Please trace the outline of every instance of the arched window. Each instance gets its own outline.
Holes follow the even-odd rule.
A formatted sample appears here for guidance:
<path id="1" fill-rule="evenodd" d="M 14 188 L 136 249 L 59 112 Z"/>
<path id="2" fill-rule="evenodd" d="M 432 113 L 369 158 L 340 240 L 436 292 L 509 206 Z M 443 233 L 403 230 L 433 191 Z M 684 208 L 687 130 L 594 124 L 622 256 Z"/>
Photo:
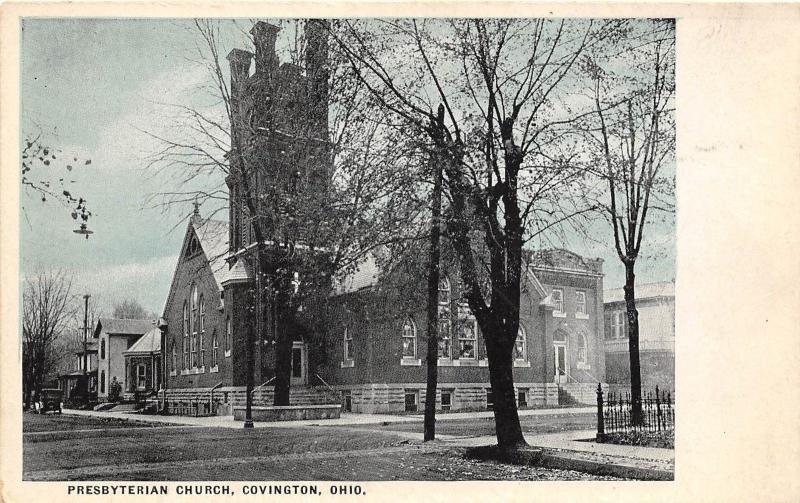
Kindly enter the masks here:
<path id="1" fill-rule="evenodd" d="M 448 277 L 444 275 L 440 278 L 438 287 L 439 297 L 439 304 L 445 306 L 449 306 L 451 297 L 450 284 Z"/>
<path id="2" fill-rule="evenodd" d="M 182 340 L 183 368 L 186 369 L 189 367 L 189 319 L 188 306 L 186 300 L 183 305 L 183 335 Z"/>
<path id="3" fill-rule="evenodd" d="M 232 347 L 232 325 L 231 320 L 229 315 L 226 319 L 225 349 L 226 356 L 230 356 L 230 352 Z"/>
<path id="4" fill-rule="evenodd" d="M 175 371 L 177 368 L 177 352 L 175 342 L 174 344 L 174 340 L 171 345 L 172 346 L 171 355 L 172 370 Z"/>
<path id="5" fill-rule="evenodd" d="M 404 323 L 402 329 L 402 358 L 416 358 L 416 326 L 411 318 L 407 318 Z"/>
<path id="6" fill-rule="evenodd" d="M 514 351 L 514 359 L 517 361 L 527 361 L 526 344 L 526 333 L 524 328 L 521 324 L 518 331 L 518 335 L 515 342 Z"/>
<path id="7" fill-rule="evenodd" d="M 106 358 L 105 353 L 106 347 L 105 338 L 101 339 L 100 350 L 100 357 L 101 359 L 105 359 Z"/>
<path id="8" fill-rule="evenodd" d="M 218 363 L 218 353 L 219 347 L 217 333 L 216 328 L 212 332 L 212 358 L 211 367 L 217 367 Z"/>
<path id="9" fill-rule="evenodd" d="M 577 343 L 578 346 L 577 351 L 577 359 L 579 363 L 586 364 L 588 355 L 587 346 L 587 339 L 583 333 L 578 334 Z"/>
<path id="10" fill-rule="evenodd" d="M 204 333 L 205 329 L 205 303 L 203 295 L 200 295 L 199 302 L 199 331 Z"/>
<path id="11" fill-rule="evenodd" d="M 100 376 L 100 393 L 105 393 L 105 387 L 106 389 L 105 381 L 106 377 L 105 370 L 102 370 Z"/>
<path id="12" fill-rule="evenodd" d="M 197 357 L 198 345 L 197 333 L 198 323 L 198 305 L 199 301 L 198 296 L 198 291 L 196 285 L 193 285 L 191 289 L 191 294 L 190 301 L 191 299 L 190 338 L 190 355 L 191 353 L 190 364 L 191 368 L 196 368 L 198 365 Z"/>

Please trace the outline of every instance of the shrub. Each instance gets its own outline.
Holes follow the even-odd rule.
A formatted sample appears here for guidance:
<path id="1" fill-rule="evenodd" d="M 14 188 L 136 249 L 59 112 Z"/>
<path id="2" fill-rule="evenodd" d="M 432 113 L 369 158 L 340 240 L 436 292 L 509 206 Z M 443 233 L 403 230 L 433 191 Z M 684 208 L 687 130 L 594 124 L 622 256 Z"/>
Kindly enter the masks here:
<path id="1" fill-rule="evenodd" d="M 111 382 L 109 385 L 108 401 L 112 402 L 116 402 L 120 401 L 121 394 L 122 388 L 121 384 L 117 381 L 116 377 L 113 377 Z"/>

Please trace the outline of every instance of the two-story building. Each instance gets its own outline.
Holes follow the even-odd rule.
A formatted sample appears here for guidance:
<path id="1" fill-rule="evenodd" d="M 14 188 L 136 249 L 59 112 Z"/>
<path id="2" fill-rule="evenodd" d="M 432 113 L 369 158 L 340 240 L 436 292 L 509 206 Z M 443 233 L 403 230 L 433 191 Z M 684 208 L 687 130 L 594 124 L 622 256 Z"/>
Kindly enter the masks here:
<path id="1" fill-rule="evenodd" d="M 643 389 L 653 390 L 657 386 L 663 390 L 674 390 L 675 374 L 675 291 L 674 282 L 659 282 L 646 284 L 636 285 L 635 293 L 639 324 L 641 381 Z M 606 381 L 615 388 L 624 389 L 630 387 L 630 367 L 628 341 L 628 326 L 623 288 L 617 288 L 604 291 Z"/>

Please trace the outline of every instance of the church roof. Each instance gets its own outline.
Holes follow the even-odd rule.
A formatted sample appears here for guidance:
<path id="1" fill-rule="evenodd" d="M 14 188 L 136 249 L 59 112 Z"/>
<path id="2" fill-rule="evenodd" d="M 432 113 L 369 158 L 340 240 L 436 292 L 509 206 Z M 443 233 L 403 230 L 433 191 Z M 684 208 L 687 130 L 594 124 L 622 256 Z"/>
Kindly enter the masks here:
<path id="1" fill-rule="evenodd" d="M 229 249 L 228 243 L 229 235 L 228 223 L 224 221 L 208 219 L 192 219 L 192 227 L 208 260 L 219 289 L 222 290 L 222 284 L 226 279 L 228 272 L 228 266 L 225 259 Z"/>
<path id="2" fill-rule="evenodd" d="M 140 338 L 127 350 L 122 352 L 124 355 L 145 354 L 159 353 L 161 349 L 161 332 L 159 328 L 154 327 L 146 333 Z"/>
<path id="3" fill-rule="evenodd" d="M 107 334 L 136 335 L 141 335 L 145 333 L 149 330 L 154 327 L 154 321 L 147 319 L 126 319 L 104 318 L 100 318 L 95 329 L 94 336 L 98 337 L 100 332 L 103 331 Z"/>
<path id="4" fill-rule="evenodd" d="M 667 282 L 658 282 L 635 285 L 635 296 L 637 300 L 661 297 L 675 297 L 675 285 L 673 281 Z M 616 288 L 604 290 L 604 303 L 620 302 L 624 301 L 624 288 Z"/>

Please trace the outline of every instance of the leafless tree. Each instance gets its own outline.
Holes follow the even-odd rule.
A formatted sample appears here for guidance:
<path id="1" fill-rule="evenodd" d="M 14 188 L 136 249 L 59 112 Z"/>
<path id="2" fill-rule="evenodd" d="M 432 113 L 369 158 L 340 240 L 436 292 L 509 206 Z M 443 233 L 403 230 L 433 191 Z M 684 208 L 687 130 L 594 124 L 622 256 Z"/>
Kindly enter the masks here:
<path id="1" fill-rule="evenodd" d="M 72 293 L 72 278 L 64 272 L 42 272 L 25 279 L 23 291 L 22 332 L 23 391 L 25 407 L 30 407 L 32 394 L 39 396 L 45 380 L 53 368 L 57 358 L 54 349 L 56 340 L 64 333 L 73 314 L 74 305 Z"/>
<path id="2" fill-rule="evenodd" d="M 592 209 L 582 205 L 584 171 L 577 162 L 576 146 L 567 133 L 574 128 L 574 121 L 587 111 L 574 110 L 568 101 L 580 56 L 617 30 L 619 23 L 548 19 L 508 20 L 407 20 L 341 21 L 330 32 L 349 57 L 354 71 L 383 107 L 414 126 L 426 137 L 429 148 L 443 164 L 445 193 L 448 205 L 445 215 L 446 235 L 456 249 L 469 307 L 476 318 L 486 342 L 498 443 L 503 450 L 525 445 L 516 408 L 512 371 L 512 352 L 519 328 L 519 307 L 525 267 L 525 244 L 585 215 Z M 488 292 L 481 288 L 488 279 Z"/>
<path id="3" fill-rule="evenodd" d="M 594 113 L 580 124 L 588 143 L 589 161 L 605 188 L 596 199 L 613 232 L 613 245 L 625 269 L 624 293 L 627 319 L 632 405 L 632 421 L 637 425 L 642 423 L 641 378 L 639 351 L 639 326 L 635 298 L 635 267 L 649 228 L 657 214 L 674 212 L 674 168 L 675 128 L 674 117 L 675 27 L 674 20 L 653 20 L 645 23 L 625 23 L 625 40 L 615 45 L 615 51 L 606 51 L 606 59 L 587 57 L 582 65 L 591 79 Z"/>
<path id="4" fill-rule="evenodd" d="M 136 299 L 126 299 L 115 305 L 113 311 L 113 317 L 119 319 L 153 319 L 157 318 L 157 314 L 147 311 Z"/>

